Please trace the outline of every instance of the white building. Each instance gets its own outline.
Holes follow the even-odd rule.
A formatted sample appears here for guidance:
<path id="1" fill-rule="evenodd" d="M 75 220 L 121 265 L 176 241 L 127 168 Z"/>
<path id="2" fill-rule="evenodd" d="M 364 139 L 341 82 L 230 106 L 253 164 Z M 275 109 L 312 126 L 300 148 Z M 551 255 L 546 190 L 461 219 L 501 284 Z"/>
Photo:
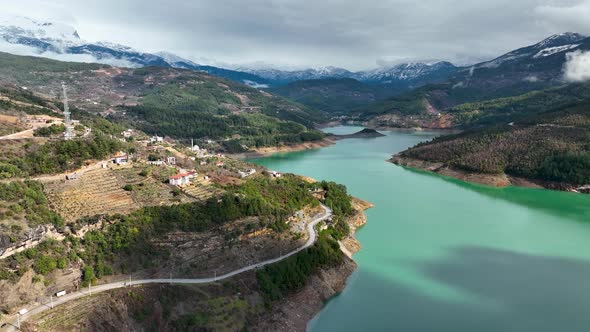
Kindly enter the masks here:
<path id="1" fill-rule="evenodd" d="M 195 172 L 189 172 L 187 173 L 182 173 L 169 177 L 169 182 L 171 185 L 180 186 L 188 184 L 192 181 L 189 181 L 195 176 Z"/>
<path id="2" fill-rule="evenodd" d="M 126 154 L 119 154 L 121 155 L 116 155 L 113 160 L 114 163 L 119 165 L 122 164 L 126 164 L 128 161 L 128 155 Z"/>
<path id="3" fill-rule="evenodd" d="M 247 177 L 256 173 L 256 169 L 253 168 L 247 171 L 240 171 L 238 172 L 242 178 L 243 178 Z"/>
<path id="4" fill-rule="evenodd" d="M 159 136 L 155 135 L 157 136 L 153 136 L 150 138 L 150 142 L 153 143 L 158 143 L 163 142 L 164 138 Z"/>

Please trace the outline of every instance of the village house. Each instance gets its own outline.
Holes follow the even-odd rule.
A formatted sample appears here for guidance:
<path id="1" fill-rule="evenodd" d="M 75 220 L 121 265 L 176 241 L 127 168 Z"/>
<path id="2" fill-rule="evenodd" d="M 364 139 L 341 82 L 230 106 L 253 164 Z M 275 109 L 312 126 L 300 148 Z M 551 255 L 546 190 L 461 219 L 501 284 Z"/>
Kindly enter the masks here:
<path id="1" fill-rule="evenodd" d="M 282 174 L 275 171 L 271 171 L 271 176 L 276 177 L 274 178 L 279 178 L 283 175 Z"/>
<path id="2" fill-rule="evenodd" d="M 255 173 L 256 173 L 256 169 L 253 168 L 247 171 L 240 171 L 238 172 L 241 177 L 244 178 L 249 176 Z"/>
<path id="3" fill-rule="evenodd" d="M 121 133 L 123 137 L 128 138 L 132 136 L 134 132 L 133 129 L 128 129 L 126 130 Z"/>
<path id="4" fill-rule="evenodd" d="M 171 185 L 180 186 L 190 184 L 191 180 L 196 174 L 193 172 L 189 172 L 185 173 L 180 173 L 169 177 L 169 182 Z"/>
<path id="5" fill-rule="evenodd" d="M 172 165 L 176 165 L 176 158 L 172 156 L 173 157 L 167 157 L 166 160 L 167 164 Z"/>
<path id="6" fill-rule="evenodd" d="M 125 164 L 128 162 L 128 155 L 126 154 L 118 154 L 120 155 L 116 155 L 113 159 L 113 162 L 118 165 Z"/>
<path id="7" fill-rule="evenodd" d="M 152 136 L 150 139 L 150 143 L 158 143 L 163 142 L 164 138 L 159 136 L 155 135 L 157 136 Z"/>

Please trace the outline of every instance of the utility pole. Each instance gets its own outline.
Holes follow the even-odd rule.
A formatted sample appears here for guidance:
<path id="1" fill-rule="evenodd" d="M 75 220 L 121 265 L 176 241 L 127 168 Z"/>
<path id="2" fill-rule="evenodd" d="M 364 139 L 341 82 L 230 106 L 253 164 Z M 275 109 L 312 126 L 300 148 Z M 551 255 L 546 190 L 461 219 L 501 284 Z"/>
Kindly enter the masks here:
<path id="1" fill-rule="evenodd" d="M 66 86 L 64 82 L 62 82 L 63 98 L 63 104 L 65 120 L 65 131 L 64 136 L 65 140 L 69 140 L 73 138 L 73 127 L 71 119 L 71 113 L 69 109 L 68 100 L 66 89 Z"/>
<path id="2" fill-rule="evenodd" d="M 52 296 L 51 294 L 50 297 L 51 309 L 53 309 L 54 308 Z"/>
<path id="3" fill-rule="evenodd" d="M 89 291 L 89 295 L 92 295 L 91 290 L 91 284 L 90 282 L 88 287 Z"/>
<path id="4" fill-rule="evenodd" d="M 17 327 L 20 331 L 20 313 L 17 313 Z"/>

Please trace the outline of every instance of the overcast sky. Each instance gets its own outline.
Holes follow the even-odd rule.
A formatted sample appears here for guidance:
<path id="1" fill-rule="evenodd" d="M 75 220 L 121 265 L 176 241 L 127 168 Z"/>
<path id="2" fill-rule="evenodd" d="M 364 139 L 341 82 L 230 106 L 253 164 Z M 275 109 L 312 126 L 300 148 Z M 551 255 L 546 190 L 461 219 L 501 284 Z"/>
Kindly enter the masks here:
<path id="1" fill-rule="evenodd" d="M 590 35 L 590 0 L 284 0 L 2 0 L 2 10 L 23 16 L 64 22 L 76 26 L 81 38 L 91 41 L 112 41 L 150 52 L 166 50 L 201 63 L 219 65 L 269 65 L 282 68 L 300 68 L 332 65 L 354 70 L 373 68 L 382 65 L 410 60 L 447 60 L 462 64 L 488 59 L 515 48 L 534 43 L 553 33 L 572 31 Z"/>

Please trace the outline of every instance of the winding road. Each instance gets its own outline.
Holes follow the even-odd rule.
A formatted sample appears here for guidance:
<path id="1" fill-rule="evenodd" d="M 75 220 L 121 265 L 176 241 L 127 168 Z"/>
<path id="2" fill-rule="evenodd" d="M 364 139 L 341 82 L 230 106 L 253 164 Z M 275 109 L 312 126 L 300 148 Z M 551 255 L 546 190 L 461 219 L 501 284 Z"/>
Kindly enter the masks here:
<path id="1" fill-rule="evenodd" d="M 209 283 L 229 278 L 247 271 L 254 270 L 283 260 L 313 245 L 317 238 L 317 234 L 315 230 L 316 225 L 332 216 L 332 210 L 325 205 L 321 205 L 324 210 L 323 214 L 317 217 L 307 225 L 307 230 L 309 237 L 306 243 L 302 246 L 288 253 L 273 259 L 268 260 L 247 266 L 223 275 L 208 278 L 190 279 L 178 279 L 174 278 L 166 279 L 145 279 L 117 282 L 99 285 L 93 287 L 89 290 L 83 290 L 71 293 L 58 298 L 54 298 L 52 303 L 41 304 L 31 308 L 25 308 L 29 311 L 19 317 L 21 323 L 31 317 L 51 309 L 55 306 L 93 294 L 106 291 L 130 286 L 150 284 L 202 284 Z M 14 331 L 18 324 L 17 317 L 12 320 L 3 324 L 0 330 L 5 331 Z"/>

